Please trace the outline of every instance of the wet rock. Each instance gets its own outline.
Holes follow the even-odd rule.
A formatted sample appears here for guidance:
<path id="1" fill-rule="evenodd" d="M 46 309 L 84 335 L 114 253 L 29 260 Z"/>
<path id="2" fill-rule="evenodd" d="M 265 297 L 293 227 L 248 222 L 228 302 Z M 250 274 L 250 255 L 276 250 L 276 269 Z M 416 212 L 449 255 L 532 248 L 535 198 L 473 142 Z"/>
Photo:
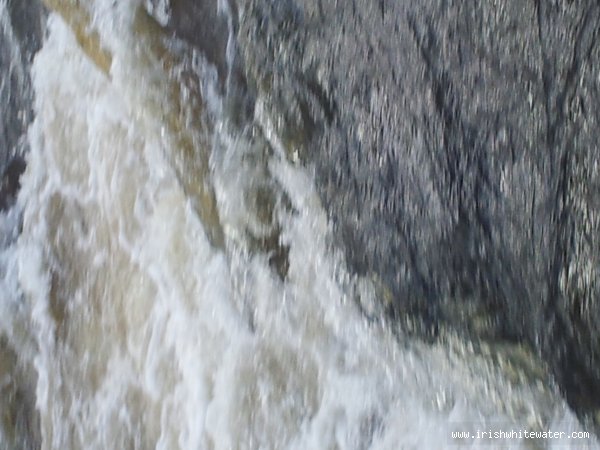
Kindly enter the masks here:
<path id="1" fill-rule="evenodd" d="M 237 4 L 232 0 L 146 0 L 146 8 L 152 16 L 164 26 L 165 30 L 195 48 L 216 70 L 220 89 L 226 100 L 225 106 L 232 120 L 242 127 L 253 114 L 254 101 L 253 89 L 248 86 L 238 52 L 236 41 L 232 37 L 237 34 L 238 26 L 238 11 Z"/>
<path id="2" fill-rule="evenodd" d="M 1 19 L 7 22 L 0 27 L 0 173 L 3 173 L 7 164 L 15 155 L 22 154 L 28 149 L 24 135 L 32 119 L 32 93 L 29 75 L 29 68 L 35 53 L 40 47 L 43 36 L 43 28 L 45 13 L 39 1 L 25 2 L 17 0 L 8 0 L 6 7 L 7 15 Z"/>
<path id="3" fill-rule="evenodd" d="M 227 13 L 219 8 L 219 1 L 215 0 L 148 0 L 147 9 L 167 30 L 196 48 L 215 66 L 222 84 L 224 85 L 228 74 L 227 53 L 227 47 L 229 36 L 229 29 L 230 25 Z"/>
<path id="4" fill-rule="evenodd" d="M 0 212 L 8 210 L 13 205 L 16 200 L 16 197 L 20 188 L 20 183 L 19 181 L 20 177 L 25 170 L 26 166 L 24 159 L 20 157 L 15 157 L 7 166 L 0 182 Z"/>
<path id="5" fill-rule="evenodd" d="M 600 250 L 599 136 L 600 109 L 600 5 L 593 0 L 504 1 L 380 1 L 324 2 L 317 0 L 239 0 L 240 20 L 238 41 L 248 79 L 267 103 L 284 141 L 303 163 L 316 168 L 316 185 L 352 270 L 383 283 L 392 295 L 390 315 L 400 321 L 416 319 L 423 334 L 434 334 L 442 327 L 457 329 L 473 337 L 526 343 L 545 359 L 567 399 L 580 416 L 590 418 L 600 409 Z"/>

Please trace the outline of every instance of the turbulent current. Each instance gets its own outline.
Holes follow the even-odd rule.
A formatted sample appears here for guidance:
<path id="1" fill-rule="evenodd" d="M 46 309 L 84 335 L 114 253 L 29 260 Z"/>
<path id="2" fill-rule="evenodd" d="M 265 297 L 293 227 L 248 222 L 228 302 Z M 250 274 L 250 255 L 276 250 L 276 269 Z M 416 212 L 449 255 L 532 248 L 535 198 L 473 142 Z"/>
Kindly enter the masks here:
<path id="1" fill-rule="evenodd" d="M 594 437 L 579 441 L 510 439 L 453 441 L 451 431 L 523 430 L 582 431 L 582 426 L 536 358 L 520 345 L 510 349 L 473 344 L 453 334 L 432 343 L 423 341 L 386 321 L 376 283 L 353 274 L 331 236 L 331 226 L 315 187 L 315 172 L 288 153 L 266 101 L 258 95 L 251 111 L 239 117 L 239 102 L 225 99 L 223 86 L 234 76 L 231 57 L 225 62 L 225 76 L 196 49 L 160 30 L 161 6 L 154 3 L 154 20 L 137 1 L 93 0 L 81 8 L 80 2 L 49 2 L 43 42 L 30 66 L 32 120 L 20 138 L 26 163 L 16 204 L 0 212 L 0 449 L 362 449 L 519 448 L 598 448 Z M 9 12 L 12 1 L 0 0 L 0 28 L 3 50 L 14 48 L 3 84 L 22 67 Z M 234 42 L 229 39 L 227 55 L 232 56 Z M 234 14 L 223 3 L 221 15 Z"/>

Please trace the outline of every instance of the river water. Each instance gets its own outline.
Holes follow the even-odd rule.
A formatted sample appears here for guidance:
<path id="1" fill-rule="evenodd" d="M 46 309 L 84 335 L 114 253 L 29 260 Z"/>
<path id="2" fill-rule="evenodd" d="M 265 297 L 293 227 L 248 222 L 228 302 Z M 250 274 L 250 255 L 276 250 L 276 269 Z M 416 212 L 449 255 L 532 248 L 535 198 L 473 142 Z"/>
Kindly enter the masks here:
<path id="1" fill-rule="evenodd" d="M 1 449 L 439 449 L 457 445 L 450 432 L 497 429 L 575 431 L 583 429 L 551 383 L 542 382 L 533 364 L 515 368 L 511 362 L 526 351 L 518 348 L 507 353 L 479 348 L 452 336 L 431 345 L 408 336 L 384 321 L 374 285 L 347 272 L 342 255 L 333 245 L 326 215 L 314 187 L 314 174 L 286 154 L 260 97 L 250 118 L 240 125 L 222 96 L 217 72 L 198 53 L 174 39 L 155 35 L 155 29 L 139 18 L 139 3 L 95 0 L 88 4 L 90 23 L 102 48 L 95 54 L 76 39 L 72 25 L 55 13 L 48 14 L 46 38 L 31 67 L 34 118 L 25 134 L 29 149 L 17 205 L 0 215 L 2 249 L 0 255 L 0 407 L 3 411 L 0 444 Z M 514 439 L 460 442 L 462 448 L 599 448 L 594 439 L 534 441 Z M 4 38 L 11 34 L 7 0 L 0 0 L 0 19 Z M 274 232 L 278 243 L 267 243 Z"/>

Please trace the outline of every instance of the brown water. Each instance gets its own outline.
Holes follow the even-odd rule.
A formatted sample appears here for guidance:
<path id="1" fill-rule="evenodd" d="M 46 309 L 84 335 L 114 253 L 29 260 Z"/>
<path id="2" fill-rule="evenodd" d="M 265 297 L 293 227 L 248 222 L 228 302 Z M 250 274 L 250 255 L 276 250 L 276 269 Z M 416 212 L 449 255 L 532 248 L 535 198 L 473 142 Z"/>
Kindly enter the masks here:
<path id="1" fill-rule="evenodd" d="M 0 256 L 0 403 L 3 411 L 0 448 L 85 449 L 351 449 L 444 448 L 451 444 L 450 431 L 466 425 L 483 429 L 496 424 L 531 429 L 580 430 L 580 425 L 554 390 L 543 386 L 535 369 L 524 367 L 506 352 L 494 359 L 454 339 L 433 346 L 410 340 L 381 321 L 367 321 L 361 310 L 379 315 L 376 282 L 347 273 L 343 259 L 331 245 L 329 224 L 316 193 L 311 172 L 287 158 L 271 114 L 259 97 L 251 122 L 241 129 L 232 123 L 221 97 L 218 72 L 193 50 L 162 35 L 159 26 L 133 2 L 64 2 L 49 16 L 47 38 L 32 67 L 35 119 L 28 132 L 30 151 L 16 211 L 22 213 L 22 231 L 17 240 L 5 246 Z M 275 233 L 278 247 L 286 247 L 286 271 L 276 267 L 266 238 Z M 527 443 L 515 440 L 491 443 L 489 448 L 529 448 Z M 2 214 L 2 224 L 18 222 L 18 217 Z M 7 0 L 0 0 L 0 17 L 4 17 Z"/>

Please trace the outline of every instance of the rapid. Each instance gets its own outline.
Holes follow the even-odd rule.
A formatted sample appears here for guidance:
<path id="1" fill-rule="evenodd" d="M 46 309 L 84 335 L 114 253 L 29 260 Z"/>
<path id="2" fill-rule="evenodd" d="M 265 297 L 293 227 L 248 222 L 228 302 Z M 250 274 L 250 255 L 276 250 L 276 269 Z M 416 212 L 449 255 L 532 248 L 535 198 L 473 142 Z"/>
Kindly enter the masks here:
<path id="1" fill-rule="evenodd" d="M 259 97 L 249 118 L 234 118 L 236 105 L 224 96 L 217 72 L 198 50 L 160 31 L 160 7 L 150 16 L 140 1 L 91 0 L 81 9 L 49 11 L 44 41 L 31 66 L 33 120 L 27 130 L 26 167 L 15 206 L 0 214 L 0 448 L 5 449 L 439 449 L 457 445 L 450 432 L 484 430 L 501 425 L 505 429 L 576 431 L 584 429 L 552 384 L 544 381 L 532 362 L 519 367 L 515 360 L 534 359 L 523 349 L 480 348 L 453 335 L 430 344 L 414 337 L 385 320 L 375 281 L 352 275 L 331 238 L 331 228 L 314 186 L 314 171 L 291 158 L 276 131 L 276 117 Z M 513 440 L 461 442 L 460 448 L 565 448 L 565 441 L 532 442 Z M 11 36 L 6 0 L 0 0 L 0 24 L 3 37 Z M 593 438 L 576 448 L 599 448 Z M 222 14 L 232 14 L 224 3 Z"/>

